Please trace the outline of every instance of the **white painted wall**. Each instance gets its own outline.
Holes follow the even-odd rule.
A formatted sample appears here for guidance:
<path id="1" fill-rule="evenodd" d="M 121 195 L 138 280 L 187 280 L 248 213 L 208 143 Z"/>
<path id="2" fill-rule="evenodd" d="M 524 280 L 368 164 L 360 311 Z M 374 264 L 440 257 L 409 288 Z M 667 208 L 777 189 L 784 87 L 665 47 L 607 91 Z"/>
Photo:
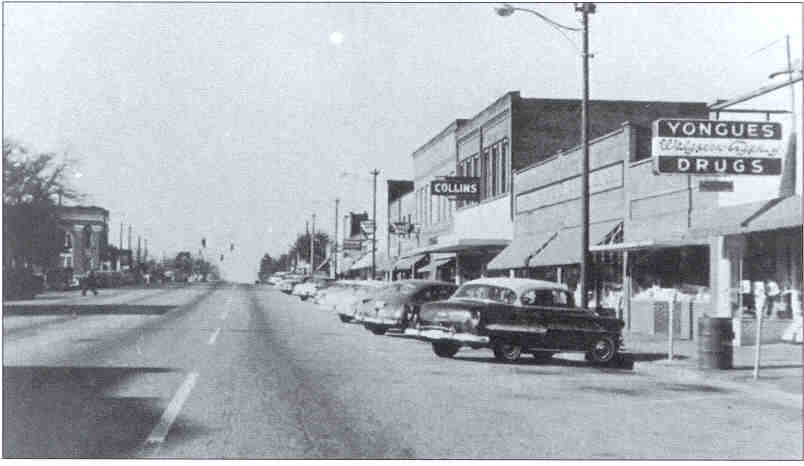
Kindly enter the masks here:
<path id="1" fill-rule="evenodd" d="M 466 209 L 456 211 L 454 219 L 454 237 L 461 238 L 504 239 L 513 240 L 513 224 L 510 218 L 510 198 L 506 196 L 488 202 L 482 203 Z"/>

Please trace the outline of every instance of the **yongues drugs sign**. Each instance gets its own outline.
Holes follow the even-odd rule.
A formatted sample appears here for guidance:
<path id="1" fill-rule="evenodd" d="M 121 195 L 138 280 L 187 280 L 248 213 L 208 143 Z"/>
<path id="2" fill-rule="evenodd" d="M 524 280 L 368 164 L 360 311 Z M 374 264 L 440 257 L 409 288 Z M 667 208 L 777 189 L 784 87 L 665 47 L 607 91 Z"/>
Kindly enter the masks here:
<path id="1" fill-rule="evenodd" d="M 446 177 L 431 182 L 431 195 L 446 196 L 450 196 L 465 199 L 470 199 L 477 198 L 480 194 L 480 178 L 474 177 Z"/>
<path id="2" fill-rule="evenodd" d="M 653 123 L 652 151 L 654 160 L 654 171 L 658 173 L 715 175 L 777 175 L 781 174 L 782 136 L 781 123 L 771 122 L 729 121 L 682 119 L 660 119 Z"/>

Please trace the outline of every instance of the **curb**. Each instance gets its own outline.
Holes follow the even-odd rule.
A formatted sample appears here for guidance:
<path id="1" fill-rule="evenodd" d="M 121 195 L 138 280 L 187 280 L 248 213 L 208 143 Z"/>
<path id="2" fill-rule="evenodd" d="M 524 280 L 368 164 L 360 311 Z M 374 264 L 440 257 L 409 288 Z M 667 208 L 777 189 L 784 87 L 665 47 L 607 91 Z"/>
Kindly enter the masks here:
<path id="1" fill-rule="evenodd" d="M 761 378 L 757 384 L 735 382 L 721 377 L 712 372 L 708 372 L 683 363 L 676 364 L 666 362 L 662 363 L 652 362 L 636 362 L 634 372 L 657 376 L 698 381 L 716 385 L 736 391 L 753 395 L 758 395 L 757 387 L 761 388 L 760 394 L 762 398 L 771 398 L 782 403 L 795 405 L 798 409 L 802 409 L 804 402 L 801 394 L 794 394 L 771 387 L 763 383 Z"/>

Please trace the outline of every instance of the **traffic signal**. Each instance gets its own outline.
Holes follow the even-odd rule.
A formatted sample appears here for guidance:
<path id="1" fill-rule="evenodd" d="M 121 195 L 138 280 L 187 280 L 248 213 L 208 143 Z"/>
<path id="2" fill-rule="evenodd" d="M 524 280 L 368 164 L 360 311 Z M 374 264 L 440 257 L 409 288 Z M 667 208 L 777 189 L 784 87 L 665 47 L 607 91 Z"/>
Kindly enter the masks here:
<path id="1" fill-rule="evenodd" d="M 234 249 L 234 245 L 232 242 L 230 245 L 230 251 L 233 251 Z"/>
<path id="2" fill-rule="evenodd" d="M 206 238 L 202 238 L 201 245 L 202 243 L 202 247 L 206 248 Z"/>
<path id="3" fill-rule="evenodd" d="M 220 261 L 223 261 L 224 260 L 224 256 L 222 253 L 220 256 Z"/>

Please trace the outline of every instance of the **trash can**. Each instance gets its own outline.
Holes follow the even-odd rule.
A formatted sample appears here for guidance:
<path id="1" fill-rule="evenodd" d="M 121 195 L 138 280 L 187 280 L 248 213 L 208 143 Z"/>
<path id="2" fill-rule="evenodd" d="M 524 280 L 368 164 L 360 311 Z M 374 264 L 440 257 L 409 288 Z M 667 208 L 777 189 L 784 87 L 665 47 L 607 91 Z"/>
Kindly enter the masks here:
<path id="1" fill-rule="evenodd" d="M 735 335 L 733 331 L 731 318 L 716 318 L 704 316 L 698 319 L 698 366 L 702 369 L 731 369 L 733 366 L 733 349 L 732 342 Z"/>

